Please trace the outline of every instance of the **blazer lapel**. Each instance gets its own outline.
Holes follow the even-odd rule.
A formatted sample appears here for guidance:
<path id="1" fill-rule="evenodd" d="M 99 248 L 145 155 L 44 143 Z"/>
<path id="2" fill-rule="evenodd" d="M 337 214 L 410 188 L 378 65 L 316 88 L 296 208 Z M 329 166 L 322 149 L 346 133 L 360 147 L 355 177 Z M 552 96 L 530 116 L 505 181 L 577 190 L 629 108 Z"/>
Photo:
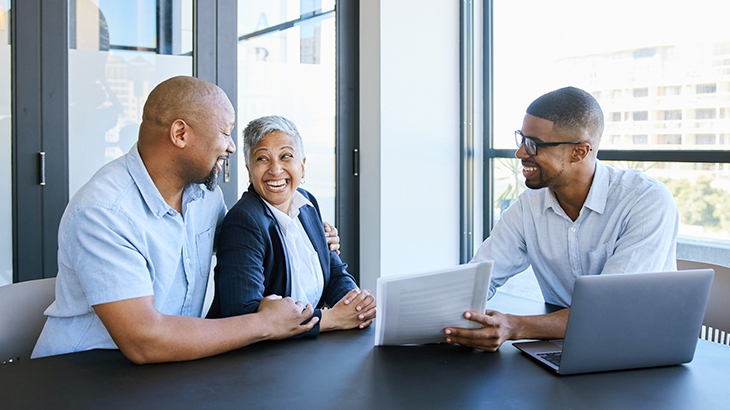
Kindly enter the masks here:
<path id="1" fill-rule="evenodd" d="M 277 220 L 272 211 L 262 197 L 258 195 L 252 185 L 249 185 L 248 192 L 255 196 L 259 200 L 264 212 L 276 229 L 276 239 L 272 236 L 271 240 L 273 241 L 278 240 L 284 252 L 286 271 L 285 270 L 286 277 L 284 285 L 285 285 L 285 291 L 284 295 L 291 295 L 292 291 L 291 286 L 291 273 L 292 271 L 286 245 L 283 234 Z"/>

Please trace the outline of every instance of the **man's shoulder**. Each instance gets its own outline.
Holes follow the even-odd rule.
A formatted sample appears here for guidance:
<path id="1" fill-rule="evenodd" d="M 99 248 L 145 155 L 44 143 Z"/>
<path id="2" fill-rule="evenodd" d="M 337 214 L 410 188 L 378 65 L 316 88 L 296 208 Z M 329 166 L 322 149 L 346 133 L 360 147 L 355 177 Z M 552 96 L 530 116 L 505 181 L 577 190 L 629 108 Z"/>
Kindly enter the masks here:
<path id="1" fill-rule="evenodd" d="M 631 189 L 639 191 L 652 190 L 666 190 L 665 185 L 643 171 L 638 169 L 620 169 L 607 166 L 609 178 L 609 185 L 612 187 L 621 187 L 627 189 Z"/>
<path id="2" fill-rule="evenodd" d="M 123 157 L 120 157 L 106 164 L 95 173 L 88 182 L 81 187 L 74 195 L 69 204 L 71 206 L 81 207 L 92 206 L 113 207 L 125 196 L 126 196 L 135 185 L 134 180 L 130 174 Z"/>
<path id="3" fill-rule="evenodd" d="M 634 201 L 654 204 L 651 207 L 674 207 L 674 200 L 672 195 L 666 185 L 639 169 L 619 169 L 608 167 L 609 173 L 609 196 L 624 201 Z"/>

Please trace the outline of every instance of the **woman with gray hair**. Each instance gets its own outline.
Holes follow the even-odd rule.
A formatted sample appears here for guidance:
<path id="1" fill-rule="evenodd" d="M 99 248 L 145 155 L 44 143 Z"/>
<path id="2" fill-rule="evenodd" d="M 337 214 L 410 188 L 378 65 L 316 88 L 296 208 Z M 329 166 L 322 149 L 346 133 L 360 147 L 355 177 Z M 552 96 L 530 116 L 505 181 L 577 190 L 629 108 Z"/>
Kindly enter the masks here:
<path id="1" fill-rule="evenodd" d="M 306 159 L 301 136 L 293 122 L 279 116 L 268 116 L 252 120 L 244 130 L 243 150 L 250 181 L 248 189 L 224 219 L 217 246 L 216 293 L 212 311 L 219 309 L 222 317 L 256 312 L 262 298 L 272 294 L 286 296 L 312 305 L 319 322 L 307 335 L 314 336 L 322 331 L 369 327 L 376 313 L 376 301 L 368 290 L 360 290 L 336 252 L 328 248 L 317 201 L 312 194 L 299 187 L 304 181 Z"/>

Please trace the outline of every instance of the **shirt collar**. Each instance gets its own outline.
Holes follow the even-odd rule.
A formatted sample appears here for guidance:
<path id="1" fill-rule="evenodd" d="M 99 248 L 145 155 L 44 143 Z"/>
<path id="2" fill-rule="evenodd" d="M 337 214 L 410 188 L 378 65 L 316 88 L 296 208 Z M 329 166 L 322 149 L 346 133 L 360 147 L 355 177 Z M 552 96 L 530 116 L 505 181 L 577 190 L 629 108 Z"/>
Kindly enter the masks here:
<path id="1" fill-rule="evenodd" d="M 135 144 L 126 155 L 126 162 L 130 175 L 136 184 L 145 203 L 154 215 L 159 218 L 168 213 L 177 212 L 167 204 L 151 178 L 142 160 L 137 148 L 137 144 Z M 200 184 L 191 183 L 186 186 L 183 192 L 183 202 L 185 204 L 203 197 L 205 193 Z"/>
<path id="2" fill-rule="evenodd" d="M 584 206 L 589 209 L 602 215 L 605 210 L 608 197 L 610 179 L 608 171 L 605 166 L 596 158 L 596 167 L 593 180 L 587 197 Z"/>
<path id="3" fill-rule="evenodd" d="M 279 223 L 285 225 L 292 220 L 298 217 L 299 213 L 299 209 L 303 206 L 313 206 L 312 203 L 297 190 L 293 195 L 290 210 L 288 215 L 283 212 L 267 201 L 262 197 L 261 198 L 264 202 L 270 209 Z"/>
<path id="4" fill-rule="evenodd" d="M 605 210 L 610 180 L 608 171 L 605 166 L 596 158 L 596 166 L 591 187 L 584 203 L 583 208 L 587 208 L 602 215 Z M 552 208 L 553 210 L 562 209 L 553 191 L 548 188 L 543 188 L 547 190 L 548 195 L 545 196 L 544 209 Z"/>

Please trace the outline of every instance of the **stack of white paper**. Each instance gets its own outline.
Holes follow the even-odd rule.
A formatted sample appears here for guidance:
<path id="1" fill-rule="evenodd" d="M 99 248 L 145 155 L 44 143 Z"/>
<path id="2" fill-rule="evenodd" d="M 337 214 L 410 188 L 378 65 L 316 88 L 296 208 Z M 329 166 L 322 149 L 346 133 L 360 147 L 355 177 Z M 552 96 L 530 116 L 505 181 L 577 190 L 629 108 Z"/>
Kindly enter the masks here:
<path id="1" fill-rule="evenodd" d="M 485 311 L 493 263 L 489 261 L 462 265 L 447 269 L 404 276 L 382 277 L 377 279 L 378 316 L 376 320 L 375 345 L 397 345 L 445 342 L 444 327 L 476 328 L 479 324 L 466 320 L 462 315 L 468 310 L 480 312 Z"/>

